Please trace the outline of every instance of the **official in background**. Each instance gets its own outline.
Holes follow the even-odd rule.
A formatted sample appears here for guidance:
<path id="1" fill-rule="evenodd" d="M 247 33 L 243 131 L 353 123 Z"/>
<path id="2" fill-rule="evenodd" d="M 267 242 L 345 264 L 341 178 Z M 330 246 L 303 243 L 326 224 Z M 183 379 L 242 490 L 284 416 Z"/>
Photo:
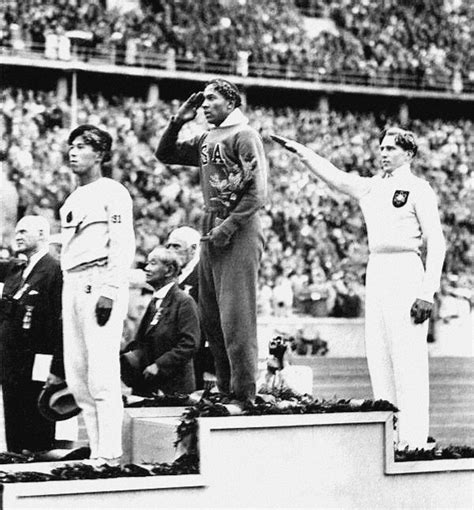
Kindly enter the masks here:
<path id="1" fill-rule="evenodd" d="M 110 158 L 112 139 L 108 133 L 92 125 L 80 125 L 69 134 L 69 164 L 80 185 L 66 200 L 60 211 L 62 235 L 61 265 L 64 279 L 63 300 L 64 347 L 64 363 L 68 386 L 82 410 L 91 449 L 91 458 L 110 463 L 118 462 L 122 454 L 121 437 L 123 410 L 121 390 L 119 357 L 122 332 L 128 305 L 129 285 L 129 273 L 134 258 L 135 246 L 131 198 L 126 188 L 117 182 L 102 175 L 106 169 L 104 165 Z"/>
<path id="2" fill-rule="evenodd" d="M 258 355 L 257 330 L 257 277 L 264 242 L 259 213 L 265 202 L 267 190 L 267 164 L 262 141 L 258 133 L 248 125 L 248 120 L 240 110 L 241 98 L 238 89 L 226 80 L 216 79 L 209 82 L 203 91 L 192 94 L 171 119 L 161 138 L 156 151 L 157 158 L 164 163 L 200 167 L 200 178 L 205 208 L 203 217 L 199 275 L 199 308 L 204 330 L 214 357 L 218 390 L 233 397 L 240 406 L 255 399 Z M 201 105 L 207 120 L 213 127 L 201 135 L 188 140 L 178 141 L 178 135 L 184 124 L 194 119 Z"/>
<path id="3" fill-rule="evenodd" d="M 160 391 L 166 394 L 180 393 L 184 394 L 193 392 L 196 388 L 193 364 L 193 357 L 199 345 L 200 330 L 197 306 L 192 297 L 178 287 L 177 279 L 181 268 L 179 256 L 165 248 L 160 247 L 153 250 L 149 255 L 145 269 L 147 283 L 154 288 L 153 297 L 139 325 L 135 339 L 126 347 L 121 357 L 122 379 L 127 386 L 131 387 L 134 394 L 146 396 Z"/>
<path id="4" fill-rule="evenodd" d="M 410 165 L 417 152 L 417 144 L 413 133 L 399 128 L 390 128 L 382 132 L 379 140 L 383 173 L 370 178 L 363 178 L 339 170 L 327 160 L 302 145 L 277 136 L 273 138 L 299 157 L 309 170 L 333 188 L 358 200 L 366 222 L 370 255 L 367 268 L 366 287 L 366 318 L 365 329 L 366 351 L 373 392 L 376 399 L 386 399 L 398 407 L 398 449 L 426 448 L 429 429 L 429 382 L 427 336 L 428 321 L 433 307 L 434 295 L 438 288 L 446 249 L 435 194 L 428 182 L 412 174 Z M 424 241 L 426 245 L 426 259 L 424 265 L 420 255 Z"/>
<path id="5" fill-rule="evenodd" d="M 34 453 L 54 448 L 55 424 L 42 417 L 38 410 L 37 402 L 44 384 L 54 384 L 63 381 L 61 304 L 62 276 L 59 264 L 49 253 L 49 239 L 50 227 L 48 221 L 40 216 L 25 216 L 16 224 L 15 235 L 16 252 L 26 257 L 23 261 L 16 259 L 2 265 L 0 272 L 0 280 L 3 284 L 0 303 L 1 376 L 2 382 L 6 438 L 8 451 L 21 453 L 24 449 Z"/>
<path id="6" fill-rule="evenodd" d="M 199 231 L 187 226 L 175 228 L 170 234 L 166 243 L 166 248 L 174 252 L 179 257 L 181 265 L 181 270 L 178 277 L 178 283 L 181 289 L 188 293 L 195 301 L 198 305 L 199 282 L 198 279 L 199 250 L 201 237 Z M 201 339 L 199 347 L 194 357 L 194 367 L 196 379 L 196 389 L 212 389 L 215 385 L 216 378 L 213 357 L 203 330 L 201 327 Z"/>

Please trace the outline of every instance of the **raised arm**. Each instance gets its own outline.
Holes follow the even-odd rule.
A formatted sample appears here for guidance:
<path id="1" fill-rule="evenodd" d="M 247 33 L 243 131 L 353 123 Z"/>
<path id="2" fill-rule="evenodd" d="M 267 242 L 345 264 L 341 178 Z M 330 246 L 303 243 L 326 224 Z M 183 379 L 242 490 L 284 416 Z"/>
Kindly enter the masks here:
<path id="1" fill-rule="evenodd" d="M 340 170 L 336 167 L 328 160 L 318 155 L 314 151 L 299 143 L 276 135 L 271 135 L 272 139 L 297 156 L 314 175 L 322 180 L 331 187 L 338 191 L 358 199 L 367 193 L 369 184 L 368 179 L 355 175 L 349 174 Z"/>
<path id="2" fill-rule="evenodd" d="M 157 159 L 166 164 L 178 164 L 188 166 L 198 166 L 199 162 L 198 141 L 200 136 L 186 141 L 178 142 L 178 134 L 184 124 L 194 119 L 197 114 L 197 110 L 201 105 L 204 99 L 202 92 L 199 92 L 192 95 L 182 104 L 177 113 L 170 121 L 163 133 L 158 144 L 155 154 Z"/>

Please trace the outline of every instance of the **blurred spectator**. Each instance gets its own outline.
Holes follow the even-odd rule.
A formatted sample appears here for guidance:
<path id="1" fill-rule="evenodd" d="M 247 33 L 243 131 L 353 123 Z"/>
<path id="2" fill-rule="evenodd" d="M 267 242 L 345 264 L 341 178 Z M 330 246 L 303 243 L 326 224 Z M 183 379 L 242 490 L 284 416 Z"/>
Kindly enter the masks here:
<path id="1" fill-rule="evenodd" d="M 8 179 L 6 166 L 1 165 L 0 170 L 0 248 L 9 248 L 14 238 L 15 227 L 17 220 L 17 216 L 19 197 L 15 185 Z"/>
<path id="2" fill-rule="evenodd" d="M 350 273 L 346 273 L 339 278 L 335 280 L 335 289 L 336 293 L 334 306 L 331 315 L 335 317 L 354 318 L 361 317 L 363 309 L 362 298 L 362 290 L 357 283 L 356 276 Z"/>

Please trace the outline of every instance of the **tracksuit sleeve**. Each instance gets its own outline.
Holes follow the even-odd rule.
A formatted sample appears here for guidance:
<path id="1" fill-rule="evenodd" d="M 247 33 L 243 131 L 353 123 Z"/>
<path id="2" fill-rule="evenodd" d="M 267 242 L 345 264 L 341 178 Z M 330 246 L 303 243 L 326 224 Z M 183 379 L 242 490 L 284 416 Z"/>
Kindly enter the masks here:
<path id="1" fill-rule="evenodd" d="M 446 245 L 441 225 L 436 196 L 432 188 L 426 183 L 426 188 L 421 199 L 416 201 L 416 214 L 421 227 L 423 237 L 426 242 L 426 261 L 425 273 L 422 286 L 421 294 L 419 298 L 430 302 L 434 302 L 434 294 L 439 288 L 442 269 L 444 261 L 446 249 Z"/>
<path id="2" fill-rule="evenodd" d="M 135 253 L 135 238 L 133 224 L 132 200 L 126 188 L 122 187 L 115 192 L 110 194 L 106 207 L 107 220 L 109 240 L 109 247 L 106 278 L 103 286 L 101 290 L 101 295 L 109 298 L 115 300 L 117 296 L 118 284 L 125 280 L 128 282 L 130 269 L 132 265 Z"/>
<path id="3" fill-rule="evenodd" d="M 183 125 L 181 122 L 176 121 L 173 116 L 161 137 L 155 152 L 156 158 L 163 163 L 168 164 L 172 164 L 188 166 L 199 166 L 199 151 L 198 147 L 199 137 L 195 137 L 185 141 L 178 141 L 178 135 Z"/>

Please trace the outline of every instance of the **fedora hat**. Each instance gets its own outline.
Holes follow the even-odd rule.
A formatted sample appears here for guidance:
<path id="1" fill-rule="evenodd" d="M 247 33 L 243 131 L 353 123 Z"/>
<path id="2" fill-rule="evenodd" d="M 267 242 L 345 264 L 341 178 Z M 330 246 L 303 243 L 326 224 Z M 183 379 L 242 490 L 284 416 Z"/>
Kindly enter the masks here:
<path id="1" fill-rule="evenodd" d="M 40 394 L 38 400 L 38 408 L 41 415 L 49 421 L 64 421 L 77 415 L 81 412 L 81 408 L 77 404 L 72 394 L 69 390 L 65 381 L 63 382 L 45 387 Z"/>

